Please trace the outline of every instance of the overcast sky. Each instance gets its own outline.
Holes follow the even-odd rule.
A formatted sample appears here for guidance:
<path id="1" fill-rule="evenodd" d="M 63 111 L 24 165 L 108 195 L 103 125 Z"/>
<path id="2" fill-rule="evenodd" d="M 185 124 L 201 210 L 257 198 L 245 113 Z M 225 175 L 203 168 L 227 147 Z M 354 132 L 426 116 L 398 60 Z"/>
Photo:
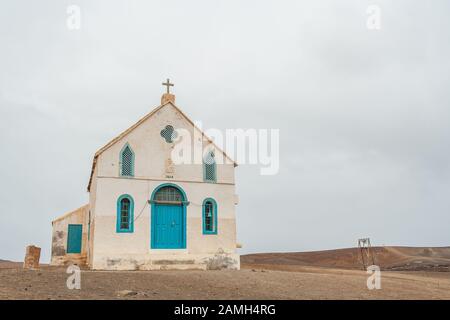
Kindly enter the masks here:
<path id="1" fill-rule="evenodd" d="M 240 252 L 301 251 L 355 246 L 359 237 L 370 237 L 373 245 L 450 246 L 450 25 L 448 1 L 377 0 L 245 1 L 39 1 L 9 0 L 0 3 L 0 102 L 1 190 L 0 259 L 23 260 L 26 245 L 33 244 L 43 247 L 42 260 L 49 261 L 51 240 L 51 220 L 88 202 L 87 186 L 92 158 L 96 150 L 158 105 L 164 89 L 160 83 L 168 77 L 175 83 L 176 104 L 192 119 L 202 121 L 205 128 L 233 128 L 280 129 L 280 172 L 274 176 L 260 176 L 258 166 L 239 166 L 236 171 L 237 191 L 241 200 L 237 208 L 238 240 L 244 247 Z M 381 7 L 381 30 L 368 30 L 366 8 L 372 4 Z M 67 5 L 76 4 L 81 8 L 81 29 L 69 30 L 67 26 Z"/>

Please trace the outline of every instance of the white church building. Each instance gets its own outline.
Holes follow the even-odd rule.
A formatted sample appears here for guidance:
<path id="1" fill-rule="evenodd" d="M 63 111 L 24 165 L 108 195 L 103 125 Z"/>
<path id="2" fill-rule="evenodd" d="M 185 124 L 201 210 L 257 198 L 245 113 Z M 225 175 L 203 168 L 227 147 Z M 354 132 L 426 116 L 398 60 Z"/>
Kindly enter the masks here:
<path id="1" fill-rule="evenodd" d="M 53 225 L 51 265 L 63 265 L 74 263 L 98 270 L 233 269 L 240 269 L 240 261 L 237 253 L 235 208 L 238 198 L 235 192 L 235 163 L 207 137 L 175 104 L 175 96 L 169 92 L 169 87 L 174 85 L 166 81 L 167 93 L 163 94 L 160 105 L 97 151 L 94 156 L 88 185 L 89 203 L 52 221 Z M 177 145 L 184 139 L 191 139 L 193 148 L 201 146 L 200 162 L 195 160 L 178 163 L 172 158 L 177 152 Z"/>

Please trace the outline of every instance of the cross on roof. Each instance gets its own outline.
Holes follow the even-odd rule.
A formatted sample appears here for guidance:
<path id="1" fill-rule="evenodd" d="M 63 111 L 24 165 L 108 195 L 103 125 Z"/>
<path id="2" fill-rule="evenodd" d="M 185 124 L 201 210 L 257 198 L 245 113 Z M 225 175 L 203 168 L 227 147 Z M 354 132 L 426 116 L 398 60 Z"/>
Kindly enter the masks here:
<path id="1" fill-rule="evenodd" d="M 167 94 L 171 93 L 170 92 L 169 90 L 171 86 L 174 86 L 174 84 L 170 83 L 170 81 L 168 78 L 165 84 L 163 81 L 162 85 L 167 87 Z"/>

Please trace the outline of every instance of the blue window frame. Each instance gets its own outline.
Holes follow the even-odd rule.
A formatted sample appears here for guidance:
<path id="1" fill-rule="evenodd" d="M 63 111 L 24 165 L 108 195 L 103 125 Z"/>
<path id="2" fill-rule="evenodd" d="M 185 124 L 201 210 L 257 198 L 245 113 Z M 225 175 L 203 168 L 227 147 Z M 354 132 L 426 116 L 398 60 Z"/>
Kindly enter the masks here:
<path id="1" fill-rule="evenodd" d="M 202 209 L 203 227 L 203 234 L 217 234 L 217 222 L 218 218 L 217 211 L 217 204 L 215 200 L 211 198 L 208 198 L 203 201 Z"/>
<path id="2" fill-rule="evenodd" d="M 117 218 L 116 231 L 119 233 L 132 233 L 134 230 L 134 203 L 133 198 L 129 195 L 125 194 L 120 196 L 117 201 Z"/>
<path id="3" fill-rule="evenodd" d="M 120 167 L 120 176 L 129 177 L 133 177 L 134 175 L 134 161 L 135 157 L 133 151 L 128 143 L 126 143 L 124 147 L 122 149 L 120 153 L 120 159 L 119 163 Z"/>
<path id="4" fill-rule="evenodd" d="M 217 179 L 216 174 L 216 164 L 214 151 L 208 151 L 208 153 L 204 156 L 203 161 L 203 173 L 204 181 L 207 182 L 211 182 L 215 183 Z"/>

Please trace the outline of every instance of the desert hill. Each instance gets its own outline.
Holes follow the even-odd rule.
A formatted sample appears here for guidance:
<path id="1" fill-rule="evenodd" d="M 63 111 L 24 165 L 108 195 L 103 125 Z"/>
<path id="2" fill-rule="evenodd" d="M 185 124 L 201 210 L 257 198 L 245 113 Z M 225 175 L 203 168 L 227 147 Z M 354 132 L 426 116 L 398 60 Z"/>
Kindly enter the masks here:
<path id="1" fill-rule="evenodd" d="M 340 249 L 320 251 L 304 252 L 268 253 L 264 253 L 250 254 L 241 256 L 241 264 L 248 267 L 263 266 L 267 268 L 284 269 L 289 269 L 296 266 L 302 266 L 350 269 L 362 269 L 358 248 L 346 248 Z M 450 271 L 450 247 L 409 247 L 391 246 L 389 247 L 373 247 L 372 249 L 375 256 L 375 264 L 380 266 L 382 270 L 424 271 Z"/>
<path id="2" fill-rule="evenodd" d="M 5 268 L 14 268 L 21 267 L 23 263 L 11 261 L 7 260 L 4 260 L 0 259 L 0 269 Z"/>

